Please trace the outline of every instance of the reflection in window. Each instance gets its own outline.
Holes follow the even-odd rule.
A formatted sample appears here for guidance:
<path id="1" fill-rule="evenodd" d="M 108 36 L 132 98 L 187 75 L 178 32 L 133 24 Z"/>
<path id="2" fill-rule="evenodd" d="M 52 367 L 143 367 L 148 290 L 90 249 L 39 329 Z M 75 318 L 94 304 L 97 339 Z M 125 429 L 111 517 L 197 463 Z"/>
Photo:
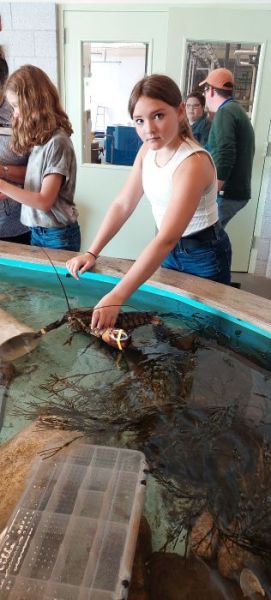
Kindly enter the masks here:
<path id="1" fill-rule="evenodd" d="M 128 101 L 131 91 L 136 82 L 146 74 L 147 50 L 147 45 L 143 43 L 123 43 L 83 42 L 83 63 L 84 107 L 83 132 L 83 162 L 131 165 L 141 144 L 127 110 Z"/>
<path id="2" fill-rule="evenodd" d="M 209 71 L 219 67 L 225 67 L 233 72 L 235 80 L 235 84 L 234 96 L 239 101 L 250 116 L 252 111 L 260 52 L 261 46 L 255 43 L 229 43 L 188 41 L 186 47 L 186 72 L 184 93 L 185 97 L 193 90 L 197 89 L 199 83 L 207 76 Z"/>

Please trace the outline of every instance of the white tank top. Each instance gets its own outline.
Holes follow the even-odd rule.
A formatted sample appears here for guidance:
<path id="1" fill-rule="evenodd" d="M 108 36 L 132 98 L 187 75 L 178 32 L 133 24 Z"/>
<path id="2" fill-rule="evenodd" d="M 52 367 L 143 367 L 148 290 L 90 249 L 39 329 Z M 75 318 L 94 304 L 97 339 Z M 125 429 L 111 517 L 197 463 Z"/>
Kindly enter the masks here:
<path id="1" fill-rule="evenodd" d="M 151 205 L 154 218 L 158 229 L 160 229 L 161 223 L 171 198 L 173 185 L 173 175 L 176 169 L 186 158 L 195 153 L 204 152 L 209 156 L 214 168 L 214 181 L 205 192 L 201 198 L 198 206 L 190 222 L 182 235 L 186 236 L 206 228 L 214 224 L 218 219 L 218 211 L 216 199 L 217 195 L 217 183 L 215 166 L 209 153 L 193 141 L 189 139 L 181 144 L 179 148 L 165 166 L 161 167 L 157 166 L 156 161 L 156 151 L 149 149 L 143 159 L 142 176 L 143 189 Z"/>

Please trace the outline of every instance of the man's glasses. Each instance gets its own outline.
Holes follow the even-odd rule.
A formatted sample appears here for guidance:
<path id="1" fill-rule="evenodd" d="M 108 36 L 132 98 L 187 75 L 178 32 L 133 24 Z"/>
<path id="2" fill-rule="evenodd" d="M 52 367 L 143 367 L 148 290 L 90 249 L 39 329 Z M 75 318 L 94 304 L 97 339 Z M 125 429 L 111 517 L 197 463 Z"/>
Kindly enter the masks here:
<path id="1" fill-rule="evenodd" d="M 199 103 L 197 104 L 186 104 L 186 107 L 191 110 L 193 110 L 200 107 L 202 105 Z"/>
<path id="2" fill-rule="evenodd" d="M 206 93 L 210 88 L 210 86 L 206 85 L 203 90 L 203 94 L 205 95 Z"/>

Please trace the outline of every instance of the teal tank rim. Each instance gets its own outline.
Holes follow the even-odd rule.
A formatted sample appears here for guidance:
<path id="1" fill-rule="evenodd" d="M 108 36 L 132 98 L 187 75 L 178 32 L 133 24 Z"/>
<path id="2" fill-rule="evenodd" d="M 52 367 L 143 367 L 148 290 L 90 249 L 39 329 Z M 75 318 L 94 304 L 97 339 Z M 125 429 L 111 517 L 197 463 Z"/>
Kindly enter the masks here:
<path id="1" fill-rule="evenodd" d="M 145 283 L 138 290 L 146 292 L 179 301 L 209 313 L 210 314 L 223 318 L 239 326 L 241 326 L 269 339 L 271 339 L 271 333 L 262 328 L 242 319 L 240 319 L 220 309 L 212 307 L 205 303 L 187 296 L 157 287 L 153 283 L 152 285 Z M 42 272 L 54 273 L 54 268 L 49 263 L 48 265 L 44 264 L 24 261 L 6 258 L 0 258 L 0 265 L 9 266 L 31 270 L 38 270 Z M 87 279 L 107 283 L 117 283 L 120 279 L 120 277 L 110 275 L 87 272 L 80 277 L 83 279 Z M 57 272 L 61 275 L 66 275 L 68 271 L 66 267 L 56 265 Z"/>

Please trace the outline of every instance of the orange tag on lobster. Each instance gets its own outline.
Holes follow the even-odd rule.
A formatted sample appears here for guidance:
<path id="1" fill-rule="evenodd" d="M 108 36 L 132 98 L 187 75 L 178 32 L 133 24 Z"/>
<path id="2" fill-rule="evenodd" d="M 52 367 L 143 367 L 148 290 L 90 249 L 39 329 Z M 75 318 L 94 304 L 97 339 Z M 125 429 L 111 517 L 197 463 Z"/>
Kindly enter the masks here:
<path id="1" fill-rule="evenodd" d="M 127 346 L 130 340 L 131 336 L 125 330 L 121 329 L 116 329 L 110 328 L 112 329 L 106 329 L 101 336 L 104 342 L 120 350 L 121 352 Z"/>

